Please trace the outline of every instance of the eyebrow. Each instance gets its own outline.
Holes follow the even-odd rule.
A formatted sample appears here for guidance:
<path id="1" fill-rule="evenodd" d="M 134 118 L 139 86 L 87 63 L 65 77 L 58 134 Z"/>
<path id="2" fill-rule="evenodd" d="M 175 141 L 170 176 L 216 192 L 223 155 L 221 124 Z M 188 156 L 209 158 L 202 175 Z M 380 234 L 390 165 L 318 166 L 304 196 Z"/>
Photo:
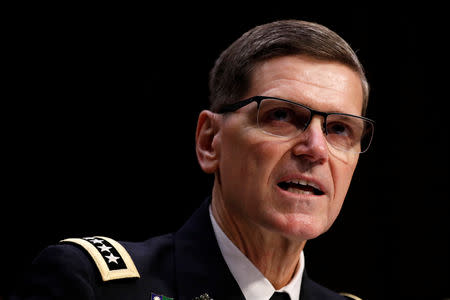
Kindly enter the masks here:
<path id="1" fill-rule="evenodd" d="M 326 113 L 332 113 L 345 114 L 349 114 L 357 116 L 362 116 L 362 114 L 356 114 L 350 113 L 346 111 L 340 109 L 336 110 L 322 110 L 312 106 L 308 103 L 306 103 L 303 101 L 301 101 L 305 98 L 308 98 L 309 100 L 314 101 L 314 99 L 307 97 L 302 97 L 302 100 L 298 101 L 297 100 L 293 100 L 293 98 L 288 98 L 277 95 L 279 94 L 274 94 L 277 96 L 269 95 L 271 96 L 266 95 L 262 95 L 262 96 L 269 97 L 277 98 L 286 100 L 303 105 L 315 110 L 322 111 Z"/>

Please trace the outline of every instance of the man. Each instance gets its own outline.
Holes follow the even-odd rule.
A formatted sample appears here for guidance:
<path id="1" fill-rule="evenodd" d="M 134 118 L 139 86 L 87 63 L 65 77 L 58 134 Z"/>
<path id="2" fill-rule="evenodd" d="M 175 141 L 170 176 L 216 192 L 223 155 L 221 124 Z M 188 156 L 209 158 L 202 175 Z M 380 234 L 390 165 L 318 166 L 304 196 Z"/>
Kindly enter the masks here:
<path id="1" fill-rule="evenodd" d="M 105 237 L 63 240 L 61 244 L 47 248 L 34 262 L 32 273 L 19 294 L 11 299 L 52 299 L 57 296 L 66 299 L 316 299 L 345 299 L 345 297 L 329 290 L 312 281 L 306 274 L 303 252 L 306 241 L 326 232 L 339 214 L 360 154 L 368 149 L 373 135 L 373 122 L 364 117 L 368 99 L 368 85 L 362 67 L 353 51 L 337 34 L 318 24 L 289 20 L 262 25 L 247 32 L 221 54 L 210 74 L 211 109 L 200 112 L 196 133 L 196 152 L 201 169 L 215 177 L 212 194 L 178 232 L 154 238 L 141 243 L 118 242 Z"/>

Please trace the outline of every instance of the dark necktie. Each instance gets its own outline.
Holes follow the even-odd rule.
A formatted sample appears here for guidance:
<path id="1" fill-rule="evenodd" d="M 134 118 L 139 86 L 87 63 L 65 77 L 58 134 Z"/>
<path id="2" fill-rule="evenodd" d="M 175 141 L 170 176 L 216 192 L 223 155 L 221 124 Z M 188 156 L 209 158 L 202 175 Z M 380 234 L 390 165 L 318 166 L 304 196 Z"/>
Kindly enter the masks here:
<path id="1" fill-rule="evenodd" d="M 275 292 L 271 297 L 269 300 L 290 300 L 290 298 L 289 294 L 288 294 L 284 292 Z"/>

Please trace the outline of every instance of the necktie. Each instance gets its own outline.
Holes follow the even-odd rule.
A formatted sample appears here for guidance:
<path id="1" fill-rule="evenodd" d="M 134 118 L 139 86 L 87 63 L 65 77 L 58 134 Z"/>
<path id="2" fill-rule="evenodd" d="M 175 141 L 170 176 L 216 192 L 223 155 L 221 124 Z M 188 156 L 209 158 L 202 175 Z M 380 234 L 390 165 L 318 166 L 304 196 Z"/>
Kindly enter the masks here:
<path id="1" fill-rule="evenodd" d="M 271 297 L 269 300 L 290 300 L 290 298 L 289 294 L 288 294 L 284 292 L 275 292 Z"/>

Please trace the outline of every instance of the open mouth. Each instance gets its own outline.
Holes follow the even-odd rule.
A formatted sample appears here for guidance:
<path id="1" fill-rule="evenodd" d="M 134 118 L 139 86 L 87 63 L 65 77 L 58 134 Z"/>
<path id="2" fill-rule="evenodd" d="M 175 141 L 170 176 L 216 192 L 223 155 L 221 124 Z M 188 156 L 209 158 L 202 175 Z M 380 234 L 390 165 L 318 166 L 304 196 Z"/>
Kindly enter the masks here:
<path id="1" fill-rule="evenodd" d="M 278 183 L 278 186 L 282 189 L 289 192 L 298 194 L 317 195 L 324 195 L 324 192 L 320 190 L 320 189 L 316 184 L 302 180 L 287 180 L 289 181 L 285 181 Z"/>

